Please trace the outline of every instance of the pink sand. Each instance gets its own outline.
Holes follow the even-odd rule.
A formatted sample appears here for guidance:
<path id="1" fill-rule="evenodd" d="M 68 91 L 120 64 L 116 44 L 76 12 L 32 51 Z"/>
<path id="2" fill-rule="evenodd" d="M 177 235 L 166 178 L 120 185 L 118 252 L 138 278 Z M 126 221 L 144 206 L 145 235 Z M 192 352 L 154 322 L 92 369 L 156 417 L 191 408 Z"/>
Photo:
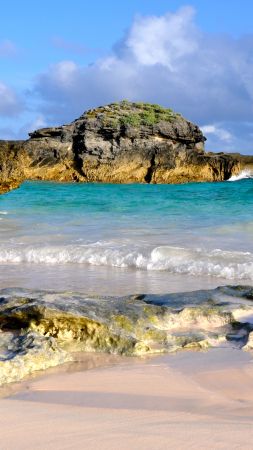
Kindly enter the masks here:
<path id="1" fill-rule="evenodd" d="M 23 384 L 22 389 L 9 397 L 0 399 L 1 450 L 55 450 L 76 449 L 103 450 L 174 450 L 181 449 L 218 450 L 253 449 L 253 367 L 250 355 L 238 350 L 218 349 L 203 353 L 180 353 L 176 355 L 145 361 L 125 360 L 113 366 L 77 372 L 63 370 L 36 378 Z"/>

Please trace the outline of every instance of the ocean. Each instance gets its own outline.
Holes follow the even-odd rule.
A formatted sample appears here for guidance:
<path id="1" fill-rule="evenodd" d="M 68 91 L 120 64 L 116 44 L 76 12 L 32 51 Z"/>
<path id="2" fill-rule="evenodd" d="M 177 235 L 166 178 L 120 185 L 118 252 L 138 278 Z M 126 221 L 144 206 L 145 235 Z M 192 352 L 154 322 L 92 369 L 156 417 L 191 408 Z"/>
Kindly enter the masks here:
<path id="1" fill-rule="evenodd" d="M 24 182 L 19 189 L 0 196 L 0 288 L 11 287 L 66 290 L 107 295 L 122 295 L 136 293 L 163 293 L 210 288 L 226 284 L 253 284 L 253 179 L 240 176 L 226 182 L 212 183 L 191 183 L 179 185 L 151 185 L 131 184 L 127 185 L 38 182 Z"/>
<path id="2" fill-rule="evenodd" d="M 201 349 L 230 346 L 235 349 L 252 349 L 253 313 L 253 181 L 247 173 L 221 183 L 192 183 L 180 185 L 153 185 L 70 184 L 46 182 L 26 182 L 18 189 L 0 196 L 0 385 L 19 381 L 37 371 L 72 361 L 78 362 L 79 353 L 102 352 L 131 356 L 173 352 L 184 349 Z"/>

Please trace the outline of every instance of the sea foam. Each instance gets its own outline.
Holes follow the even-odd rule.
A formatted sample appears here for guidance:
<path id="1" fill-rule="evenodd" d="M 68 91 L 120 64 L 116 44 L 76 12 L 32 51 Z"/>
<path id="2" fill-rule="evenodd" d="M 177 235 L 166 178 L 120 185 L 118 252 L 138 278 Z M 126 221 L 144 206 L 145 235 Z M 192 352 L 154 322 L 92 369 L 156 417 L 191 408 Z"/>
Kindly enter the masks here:
<path id="1" fill-rule="evenodd" d="M 96 243 L 92 245 L 41 246 L 36 247 L 24 246 L 15 247 L 7 246 L 0 246 L 0 263 L 5 263 L 54 264 L 89 264 L 95 266 L 104 266 L 124 268 L 132 268 L 150 271 L 167 271 L 171 273 L 182 274 L 186 274 L 194 276 L 210 276 L 220 278 L 244 280 L 253 280 L 253 254 L 249 252 L 227 251 L 219 249 L 210 250 L 202 248 L 190 248 L 167 246 L 160 246 L 152 248 L 145 248 L 123 245 L 121 246 Z"/>
<path id="2" fill-rule="evenodd" d="M 233 175 L 228 181 L 239 181 L 243 179 L 253 178 L 253 172 L 251 170 L 247 169 L 246 169 L 242 171 L 237 175 Z"/>

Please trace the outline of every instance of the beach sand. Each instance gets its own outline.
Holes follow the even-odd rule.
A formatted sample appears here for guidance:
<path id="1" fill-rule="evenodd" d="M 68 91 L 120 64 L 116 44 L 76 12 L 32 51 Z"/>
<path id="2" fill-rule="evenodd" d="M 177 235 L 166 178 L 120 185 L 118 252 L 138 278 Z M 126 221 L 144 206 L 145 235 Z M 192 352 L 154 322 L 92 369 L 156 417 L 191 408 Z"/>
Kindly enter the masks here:
<path id="1" fill-rule="evenodd" d="M 18 388 L 14 386 L 5 391 L 6 398 L 0 398 L 1 450 L 22 450 L 26 449 L 41 450 L 62 449 L 117 450 L 218 449 L 253 449 L 253 367 L 251 354 L 230 348 L 208 350 L 207 352 L 180 352 L 176 354 L 144 360 L 133 358 L 108 357 L 103 355 L 90 357 L 77 366 L 61 367 L 22 383 Z"/>

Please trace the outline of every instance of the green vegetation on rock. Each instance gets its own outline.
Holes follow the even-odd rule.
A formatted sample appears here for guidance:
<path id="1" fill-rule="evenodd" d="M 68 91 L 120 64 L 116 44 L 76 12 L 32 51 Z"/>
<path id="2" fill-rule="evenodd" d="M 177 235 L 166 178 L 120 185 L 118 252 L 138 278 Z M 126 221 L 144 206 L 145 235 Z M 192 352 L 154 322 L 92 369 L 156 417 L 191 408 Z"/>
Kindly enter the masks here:
<path id="1" fill-rule="evenodd" d="M 157 104 L 153 104 L 137 102 L 131 102 L 124 100 L 118 103 L 113 103 L 109 105 L 90 110 L 86 114 L 87 118 L 91 119 L 100 118 L 102 121 L 104 126 L 107 127 L 116 128 L 120 126 L 125 126 L 129 125 L 137 128 L 141 126 L 151 126 L 163 121 L 170 122 L 181 116 L 177 113 L 176 113 L 171 109 L 163 107 Z"/>

